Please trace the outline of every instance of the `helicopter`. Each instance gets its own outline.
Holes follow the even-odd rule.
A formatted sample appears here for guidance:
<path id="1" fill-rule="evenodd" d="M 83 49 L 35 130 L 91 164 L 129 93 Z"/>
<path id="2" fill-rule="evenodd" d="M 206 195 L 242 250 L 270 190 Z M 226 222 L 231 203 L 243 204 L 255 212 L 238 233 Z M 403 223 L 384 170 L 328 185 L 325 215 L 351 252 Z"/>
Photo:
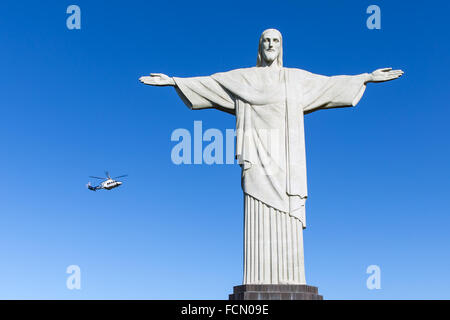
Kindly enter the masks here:
<path id="1" fill-rule="evenodd" d="M 92 186 L 90 182 L 86 185 L 89 190 L 96 191 L 100 189 L 103 189 L 110 190 L 119 186 L 123 183 L 114 179 L 116 179 L 128 176 L 129 175 L 123 175 L 112 178 L 110 176 L 109 172 L 105 170 L 106 177 L 102 177 L 90 176 L 90 178 L 105 180 L 100 183 L 100 184 L 96 186 Z"/>

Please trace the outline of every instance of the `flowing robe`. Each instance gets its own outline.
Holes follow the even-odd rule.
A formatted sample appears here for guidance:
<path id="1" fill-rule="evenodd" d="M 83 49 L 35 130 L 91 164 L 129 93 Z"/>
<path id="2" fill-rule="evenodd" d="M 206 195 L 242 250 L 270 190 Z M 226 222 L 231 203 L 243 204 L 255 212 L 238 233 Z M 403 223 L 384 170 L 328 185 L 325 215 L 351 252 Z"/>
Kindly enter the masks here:
<path id="1" fill-rule="evenodd" d="M 244 193 L 245 207 L 244 284 L 256 283 L 273 284 L 289 283 L 298 284 L 305 284 L 303 256 L 302 229 L 306 227 L 305 202 L 307 195 L 306 166 L 303 115 L 321 109 L 355 106 L 364 93 L 366 75 L 329 77 L 315 74 L 300 69 L 252 67 L 234 70 L 203 77 L 181 78 L 174 77 L 177 92 L 186 105 L 191 109 L 215 108 L 236 115 L 236 156 L 242 168 L 242 186 Z"/>

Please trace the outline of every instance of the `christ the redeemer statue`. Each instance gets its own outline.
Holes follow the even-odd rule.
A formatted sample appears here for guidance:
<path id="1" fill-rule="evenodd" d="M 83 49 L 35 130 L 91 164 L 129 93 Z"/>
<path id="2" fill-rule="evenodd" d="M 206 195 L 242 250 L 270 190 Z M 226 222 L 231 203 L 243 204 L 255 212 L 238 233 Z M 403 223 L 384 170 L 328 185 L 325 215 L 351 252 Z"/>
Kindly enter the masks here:
<path id="1" fill-rule="evenodd" d="M 303 70 L 283 67 L 282 36 L 278 30 L 270 29 L 264 31 L 260 37 L 256 67 L 238 69 L 203 77 L 181 78 L 154 73 L 139 79 L 142 83 L 157 86 L 173 86 L 185 104 L 191 109 L 215 108 L 236 115 L 236 156 L 242 169 L 242 186 L 245 200 L 244 261 L 244 284 L 306 284 L 304 265 L 303 240 L 303 230 L 306 226 L 305 203 L 307 196 L 306 166 L 303 118 L 305 114 L 324 109 L 355 106 L 362 97 L 367 83 L 389 81 L 400 77 L 404 71 L 387 68 L 379 69 L 374 72 L 351 76 L 344 75 L 330 77 L 311 73 Z"/>

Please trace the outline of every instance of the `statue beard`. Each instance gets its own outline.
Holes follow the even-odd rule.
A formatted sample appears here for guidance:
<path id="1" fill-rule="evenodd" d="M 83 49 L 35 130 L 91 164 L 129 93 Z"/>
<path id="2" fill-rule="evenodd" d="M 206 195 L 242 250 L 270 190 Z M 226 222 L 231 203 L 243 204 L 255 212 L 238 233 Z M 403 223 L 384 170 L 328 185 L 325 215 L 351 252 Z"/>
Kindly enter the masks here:
<path id="1" fill-rule="evenodd" d="M 265 60 L 267 64 L 269 64 L 277 60 L 278 56 L 278 52 L 276 51 L 265 51 L 264 54 Z"/>

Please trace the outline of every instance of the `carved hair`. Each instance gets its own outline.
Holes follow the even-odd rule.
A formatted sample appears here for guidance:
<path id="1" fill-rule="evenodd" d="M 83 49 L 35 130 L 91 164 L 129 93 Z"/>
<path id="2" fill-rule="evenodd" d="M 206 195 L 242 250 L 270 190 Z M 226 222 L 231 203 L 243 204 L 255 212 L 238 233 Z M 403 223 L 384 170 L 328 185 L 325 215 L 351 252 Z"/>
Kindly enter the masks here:
<path id="1" fill-rule="evenodd" d="M 278 30 L 274 29 L 265 29 L 267 30 L 263 31 L 260 37 L 259 42 L 258 53 L 256 67 L 261 67 L 265 65 L 264 63 L 263 52 L 263 42 L 264 36 L 268 31 L 274 32 L 279 36 L 280 40 L 280 45 L 279 54 L 277 58 L 277 62 L 278 66 L 282 67 L 283 65 L 283 42 L 281 33 Z"/>

